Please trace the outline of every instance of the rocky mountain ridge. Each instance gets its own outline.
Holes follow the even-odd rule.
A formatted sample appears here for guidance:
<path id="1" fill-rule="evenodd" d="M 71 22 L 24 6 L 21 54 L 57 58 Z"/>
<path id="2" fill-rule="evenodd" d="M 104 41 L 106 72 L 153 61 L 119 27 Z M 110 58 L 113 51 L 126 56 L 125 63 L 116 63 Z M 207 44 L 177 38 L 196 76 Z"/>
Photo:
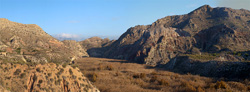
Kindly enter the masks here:
<path id="1" fill-rule="evenodd" d="M 158 20 L 150 25 L 141 25 L 129 28 L 118 40 L 111 44 L 109 49 L 103 55 L 103 57 L 124 59 L 140 63 L 144 63 L 152 65 L 165 64 L 179 54 L 192 53 L 200 54 L 205 53 L 219 53 L 225 51 L 231 52 L 250 51 L 250 42 L 249 38 L 250 34 L 250 11 L 242 9 L 238 10 L 223 7 L 213 8 L 207 5 L 205 5 L 187 14 L 183 15 L 168 16 L 164 18 Z"/>
<path id="2" fill-rule="evenodd" d="M 17 59 L 20 60 L 24 62 L 29 61 L 36 62 L 40 62 L 39 59 L 43 58 L 43 61 L 48 62 L 64 62 L 68 61 L 71 57 L 75 56 L 76 57 L 88 56 L 85 49 L 82 48 L 77 42 L 71 41 L 64 41 L 62 42 L 54 38 L 41 29 L 38 25 L 32 24 L 24 24 L 13 22 L 3 18 L 1 18 L 0 21 L 0 48 L 1 52 L 6 52 L 8 57 L 18 56 L 22 57 Z M 1 57 L 4 58 L 6 57 Z"/>

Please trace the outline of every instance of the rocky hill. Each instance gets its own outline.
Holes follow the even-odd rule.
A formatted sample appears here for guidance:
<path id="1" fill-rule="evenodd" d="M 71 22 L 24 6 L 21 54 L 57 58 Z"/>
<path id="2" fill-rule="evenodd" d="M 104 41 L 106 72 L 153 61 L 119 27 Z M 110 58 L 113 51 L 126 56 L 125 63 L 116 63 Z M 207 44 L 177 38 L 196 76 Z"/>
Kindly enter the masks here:
<path id="1" fill-rule="evenodd" d="M 9 92 L 7 91 L 20 92 L 71 92 L 77 92 L 81 91 L 82 92 L 99 92 L 99 90 L 94 86 L 91 83 L 81 72 L 78 68 L 67 65 L 59 65 L 52 63 L 40 64 L 36 65 L 18 64 L 9 63 L 5 61 L 0 61 L 0 92 L 4 91 Z"/>
<path id="2" fill-rule="evenodd" d="M 139 63 L 144 63 L 152 65 L 165 64 L 175 57 L 180 54 L 185 54 L 189 53 L 194 54 L 213 53 L 228 52 L 228 53 L 250 51 L 250 42 L 249 38 L 250 34 L 250 11 L 242 9 L 238 10 L 224 7 L 213 8 L 207 5 L 204 5 L 193 11 L 187 14 L 183 15 L 168 16 L 164 18 L 158 20 L 150 25 L 141 25 L 129 28 L 117 41 L 110 45 L 110 49 L 108 49 L 104 55 L 104 57 L 126 59 L 126 60 L 135 61 Z"/>
<path id="3" fill-rule="evenodd" d="M 99 92 L 99 90 L 91 84 L 91 83 L 80 71 L 77 67 L 77 65 L 69 62 L 79 57 L 87 57 L 89 56 L 86 51 L 78 42 L 70 40 L 60 41 L 54 38 L 45 32 L 38 26 L 34 24 L 23 24 L 10 21 L 6 19 L 0 18 L 0 80 L 0 91 L 9 92 L 9 91 L 18 92 L 35 92 L 39 91 L 44 92 L 76 92 L 80 91 L 87 92 Z"/>
<path id="4" fill-rule="evenodd" d="M 41 60 L 45 62 L 51 61 L 52 62 L 62 62 L 67 61 L 73 56 L 77 56 L 79 57 L 84 56 L 88 56 L 88 55 L 85 50 L 80 47 L 79 46 L 76 42 L 68 41 L 66 41 L 62 42 L 54 38 L 42 30 L 38 25 L 32 24 L 24 24 L 13 22 L 3 18 L 0 18 L 0 52 L 8 53 L 3 58 L 1 55 L 1 58 L 6 59 L 14 58 L 10 60 L 19 61 L 24 61 L 24 62 L 28 61 L 37 62 L 41 62 Z M 19 60 L 15 60 L 15 58 L 17 59 Z M 77 48 L 72 48 L 75 47 Z"/>
<path id="5" fill-rule="evenodd" d="M 103 39 L 99 37 L 92 37 L 90 38 L 89 38 L 85 40 L 79 42 L 80 45 L 85 49 L 87 49 L 88 54 L 92 57 L 102 57 L 102 56 L 109 46 L 111 44 L 115 41 L 114 40 L 110 40 L 107 38 Z"/>

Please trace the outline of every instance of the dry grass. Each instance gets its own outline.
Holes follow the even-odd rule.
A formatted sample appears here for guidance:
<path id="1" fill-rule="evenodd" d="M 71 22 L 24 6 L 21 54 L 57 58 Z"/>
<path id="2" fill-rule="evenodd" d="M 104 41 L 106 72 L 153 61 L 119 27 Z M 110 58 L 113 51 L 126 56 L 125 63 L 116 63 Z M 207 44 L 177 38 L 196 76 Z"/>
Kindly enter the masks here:
<path id="1" fill-rule="evenodd" d="M 244 83 L 234 82 L 237 84 L 227 83 L 229 82 L 219 81 L 217 82 L 210 78 L 204 77 L 202 77 L 198 75 L 194 75 L 188 74 L 182 75 L 175 73 L 167 71 L 154 69 L 149 69 L 147 65 L 132 63 L 128 63 L 127 61 L 121 60 L 110 59 L 100 58 L 84 58 L 77 60 L 77 62 L 81 71 L 86 75 L 90 75 L 92 76 L 87 76 L 89 79 L 93 81 L 94 85 L 98 88 L 99 88 L 101 92 L 199 92 L 230 91 L 245 91 L 249 89 L 246 85 L 248 85 L 248 81 Z M 95 78 L 95 81 L 92 80 Z M 112 67 L 112 69 L 109 68 Z"/>

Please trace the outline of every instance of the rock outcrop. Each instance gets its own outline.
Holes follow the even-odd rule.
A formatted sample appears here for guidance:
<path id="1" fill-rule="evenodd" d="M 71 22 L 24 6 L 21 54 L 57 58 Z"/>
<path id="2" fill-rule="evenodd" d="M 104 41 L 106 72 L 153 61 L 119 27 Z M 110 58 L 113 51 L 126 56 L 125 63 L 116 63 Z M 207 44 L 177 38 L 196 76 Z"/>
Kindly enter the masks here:
<path id="1" fill-rule="evenodd" d="M 168 16 L 164 18 L 158 20 L 150 25 L 137 26 L 130 28 L 116 41 L 112 43 L 107 51 L 103 55 L 103 57 L 124 59 L 137 62 L 138 63 L 144 63 L 152 65 L 165 64 L 175 57 L 179 54 L 192 53 L 200 54 L 205 52 L 210 53 L 218 53 L 224 51 L 238 52 L 239 51 L 250 51 L 250 41 L 249 39 L 250 35 L 250 11 L 242 9 L 238 10 L 223 7 L 213 8 L 207 5 L 205 5 L 187 14 L 183 15 Z"/>

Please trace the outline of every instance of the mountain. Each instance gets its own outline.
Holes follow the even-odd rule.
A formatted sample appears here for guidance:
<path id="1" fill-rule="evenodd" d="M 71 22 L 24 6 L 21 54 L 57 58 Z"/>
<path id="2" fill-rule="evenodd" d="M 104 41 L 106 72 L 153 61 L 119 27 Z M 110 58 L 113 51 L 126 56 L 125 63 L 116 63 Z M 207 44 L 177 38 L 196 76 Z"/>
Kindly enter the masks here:
<path id="1" fill-rule="evenodd" d="M 109 46 L 110 44 L 114 42 L 114 40 L 110 40 L 107 38 L 103 39 L 99 37 L 93 37 L 89 38 L 79 42 L 80 45 L 85 49 L 87 49 L 88 54 L 92 57 L 102 57 L 102 56 Z"/>
<path id="2" fill-rule="evenodd" d="M 168 16 L 158 20 L 150 25 L 140 25 L 133 27 L 129 28 L 125 33 L 121 35 L 119 39 L 111 44 L 109 49 L 103 55 L 103 57 L 124 59 L 132 61 L 139 63 L 144 63 L 152 65 L 166 64 L 172 59 L 180 54 L 185 54 L 190 53 L 194 54 L 213 53 L 219 53 L 225 51 L 232 52 L 241 52 L 250 50 L 250 42 L 249 38 L 250 34 L 250 11 L 242 9 L 238 10 L 229 8 L 221 7 L 213 8 L 208 5 L 204 5 L 191 12 L 187 14 L 183 15 Z"/>
<path id="3" fill-rule="evenodd" d="M 40 62 L 41 58 L 46 62 L 63 62 L 68 61 L 71 57 L 75 56 L 77 57 L 88 56 L 88 55 L 85 50 L 79 50 L 80 47 L 75 43 L 74 42 L 72 43 L 68 41 L 62 42 L 54 38 L 42 30 L 38 25 L 32 24 L 24 24 L 13 22 L 3 18 L 1 18 L 0 21 L 0 48 L 1 52 L 6 52 L 7 54 L 8 60 L 9 58 L 14 56 L 23 57 L 18 59 L 21 60 L 25 62 L 27 61 Z M 72 48 L 72 44 L 78 46 L 77 48 Z"/>
<path id="4" fill-rule="evenodd" d="M 35 92 L 39 91 L 48 92 L 57 92 L 61 91 L 66 92 L 76 92 L 81 91 L 96 92 L 100 91 L 94 86 L 91 83 L 81 72 L 76 66 L 78 65 L 70 62 L 77 58 L 89 56 L 86 51 L 78 42 L 72 40 L 68 40 L 60 41 L 54 38 L 42 30 L 38 25 L 32 24 L 24 24 L 13 22 L 3 18 L 0 18 L 0 80 L 0 90 L 5 91 L 9 91 L 20 92 L 18 91 L 27 92 Z"/>

